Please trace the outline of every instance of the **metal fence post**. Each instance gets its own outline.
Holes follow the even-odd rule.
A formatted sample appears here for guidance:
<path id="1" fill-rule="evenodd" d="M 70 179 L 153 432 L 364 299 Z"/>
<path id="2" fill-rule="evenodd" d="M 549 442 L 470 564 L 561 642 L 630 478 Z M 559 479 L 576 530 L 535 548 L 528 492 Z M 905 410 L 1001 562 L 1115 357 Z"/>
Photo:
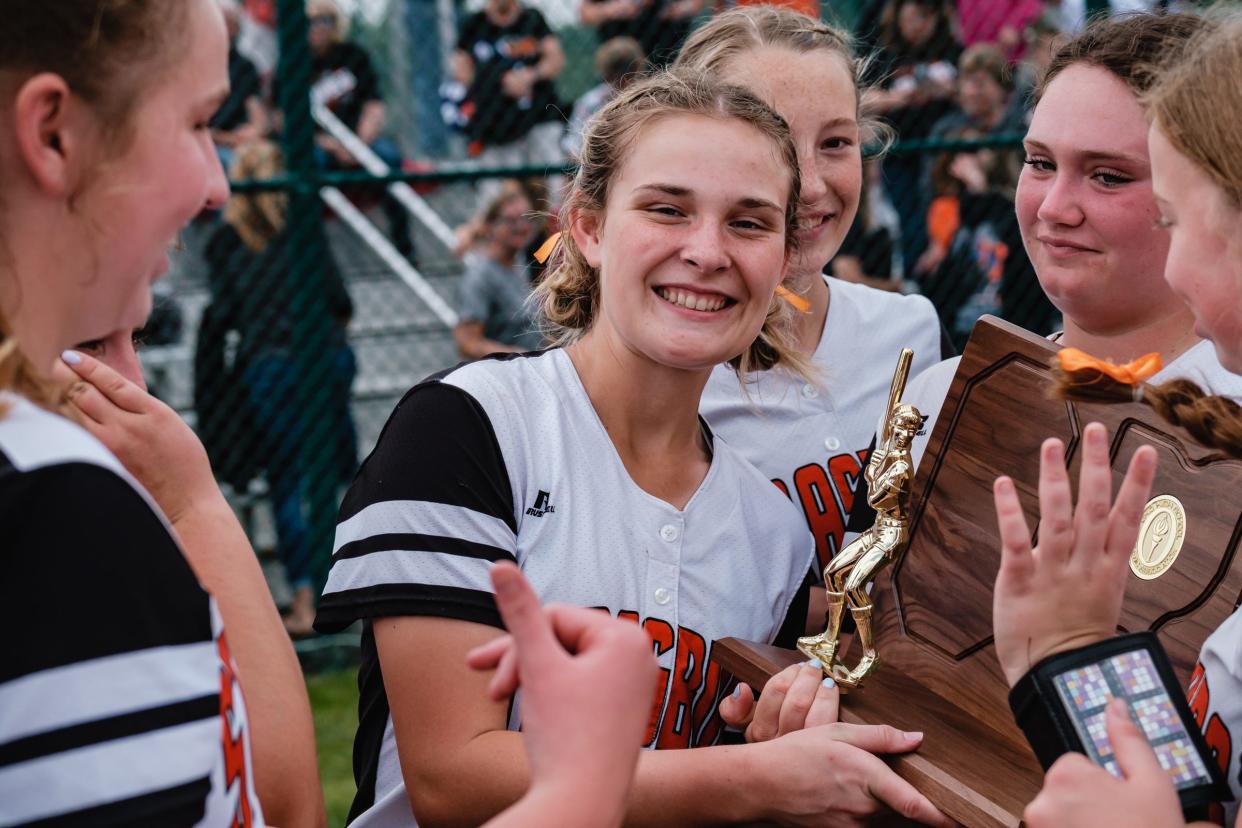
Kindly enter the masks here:
<path id="1" fill-rule="evenodd" d="M 440 33 L 440 4 L 433 0 L 403 0 L 404 23 L 410 43 L 419 44 L 410 51 L 410 86 L 413 98 L 413 109 L 415 117 L 417 146 L 421 154 L 434 158 L 446 158 L 449 149 L 448 132 L 440 113 L 439 88 L 445 65 Z"/>
<path id="2" fill-rule="evenodd" d="M 282 402 L 295 412 L 303 493 L 306 510 L 307 539 L 315 595 L 319 594 L 326 579 L 335 528 L 337 478 L 331 413 L 334 409 L 333 384 L 329 380 L 333 369 L 332 326 L 326 303 L 326 261 L 329 254 L 315 180 L 318 173 L 309 93 L 311 69 L 305 0 L 277 0 L 279 55 L 277 104 L 284 115 L 282 142 L 289 176 L 295 183 L 289 192 L 286 234 L 288 250 L 287 299 L 294 324 L 292 339 L 295 371 L 293 399 Z"/>

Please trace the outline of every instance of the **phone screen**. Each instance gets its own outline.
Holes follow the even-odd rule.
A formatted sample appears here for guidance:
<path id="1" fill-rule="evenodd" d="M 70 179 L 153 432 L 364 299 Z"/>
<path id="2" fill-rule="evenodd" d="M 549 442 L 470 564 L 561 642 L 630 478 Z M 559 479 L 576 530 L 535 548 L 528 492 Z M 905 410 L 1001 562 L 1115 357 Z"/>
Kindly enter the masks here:
<path id="1" fill-rule="evenodd" d="M 1107 703 L 1115 696 L 1125 699 L 1132 718 L 1144 733 L 1159 761 L 1179 790 L 1213 783 L 1212 779 L 1161 679 L 1148 649 L 1137 649 L 1116 655 L 1096 663 L 1068 670 L 1055 676 L 1054 683 L 1089 758 L 1115 775 L 1120 776 L 1107 733 L 1105 713 Z"/>

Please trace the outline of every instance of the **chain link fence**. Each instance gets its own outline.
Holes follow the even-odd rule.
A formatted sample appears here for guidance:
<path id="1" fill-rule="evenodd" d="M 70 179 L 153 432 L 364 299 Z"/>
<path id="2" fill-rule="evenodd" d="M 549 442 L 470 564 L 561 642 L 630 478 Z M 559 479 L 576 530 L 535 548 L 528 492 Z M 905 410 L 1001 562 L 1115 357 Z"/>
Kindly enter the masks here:
<path id="1" fill-rule="evenodd" d="M 232 94 L 211 125 L 235 192 L 223 213 L 201 216 L 188 230 L 152 322 L 143 359 L 152 390 L 195 425 L 260 550 L 276 550 L 290 585 L 318 590 L 328 568 L 337 499 L 403 393 L 421 378 L 502 343 L 526 344 L 513 320 L 534 272 L 529 253 L 552 229 L 528 215 L 548 209 L 575 150 L 575 131 L 622 77 L 669 59 L 691 28 L 718 10 L 704 0 L 492 0 L 482 7 L 445 0 L 244 0 L 223 0 L 230 23 Z M 842 278 L 929 296 L 959 346 L 980 313 L 995 313 L 1042 333 L 1060 323 L 1035 281 L 1014 220 L 1013 198 L 1031 84 L 1056 38 L 1099 3 L 962 3 L 958 9 L 937 0 L 854 1 L 806 7 L 857 32 L 862 48 L 874 52 L 875 105 L 898 130 L 898 144 L 882 159 L 868 160 L 860 217 L 830 271 Z"/>

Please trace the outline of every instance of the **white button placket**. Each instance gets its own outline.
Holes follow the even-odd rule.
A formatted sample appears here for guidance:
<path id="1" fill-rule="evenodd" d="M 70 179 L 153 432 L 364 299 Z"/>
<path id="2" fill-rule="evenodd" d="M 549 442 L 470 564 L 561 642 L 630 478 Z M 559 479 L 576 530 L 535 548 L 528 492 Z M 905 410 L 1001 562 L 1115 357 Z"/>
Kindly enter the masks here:
<path id="1" fill-rule="evenodd" d="M 645 615 L 658 617 L 667 621 L 675 627 L 678 623 L 677 594 L 680 572 L 681 549 L 684 535 L 684 520 L 679 516 L 664 515 L 654 529 L 655 538 L 648 546 L 648 566 L 644 602 L 649 607 Z"/>

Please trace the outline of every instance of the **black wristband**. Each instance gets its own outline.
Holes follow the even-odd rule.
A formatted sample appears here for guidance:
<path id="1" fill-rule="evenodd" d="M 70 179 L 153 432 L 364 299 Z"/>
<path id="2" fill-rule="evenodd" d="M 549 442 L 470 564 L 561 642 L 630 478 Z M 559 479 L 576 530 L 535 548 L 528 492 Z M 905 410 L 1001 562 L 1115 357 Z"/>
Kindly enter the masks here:
<path id="1" fill-rule="evenodd" d="M 1156 750 L 1176 787 L 1185 813 L 1198 815 L 1207 803 L 1232 800 L 1232 794 L 1204 741 L 1169 662 L 1155 634 L 1143 632 L 1120 636 L 1043 659 L 1024 675 L 1009 693 L 1010 709 L 1045 771 L 1063 754 L 1072 750 L 1087 755 L 1093 762 L 1116 772 L 1102 718 L 1106 703 L 1113 695 L 1124 699 L 1150 745 Z"/>

